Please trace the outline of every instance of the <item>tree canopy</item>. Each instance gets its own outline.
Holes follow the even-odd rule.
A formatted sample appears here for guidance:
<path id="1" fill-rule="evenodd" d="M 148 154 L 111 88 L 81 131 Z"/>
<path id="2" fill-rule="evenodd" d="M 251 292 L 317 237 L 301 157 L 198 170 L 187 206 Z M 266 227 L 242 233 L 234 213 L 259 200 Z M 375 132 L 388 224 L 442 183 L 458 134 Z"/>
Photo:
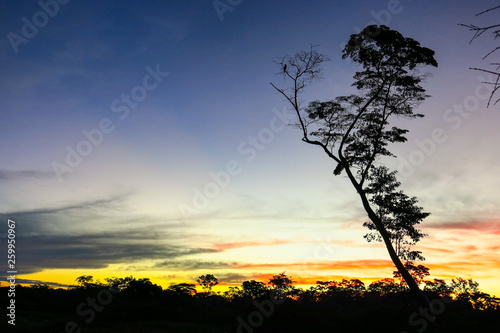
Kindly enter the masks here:
<path id="1" fill-rule="evenodd" d="M 210 293 L 213 287 L 219 283 L 218 279 L 213 275 L 211 274 L 207 274 L 205 275 L 201 275 L 197 280 L 197 281 L 207 293 Z"/>

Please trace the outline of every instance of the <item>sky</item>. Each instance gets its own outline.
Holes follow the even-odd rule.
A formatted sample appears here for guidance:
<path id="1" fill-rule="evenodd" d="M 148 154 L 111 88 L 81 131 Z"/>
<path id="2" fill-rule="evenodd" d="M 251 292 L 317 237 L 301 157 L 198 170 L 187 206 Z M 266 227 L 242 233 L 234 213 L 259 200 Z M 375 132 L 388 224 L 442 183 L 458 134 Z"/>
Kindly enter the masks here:
<path id="1" fill-rule="evenodd" d="M 397 171 L 405 193 L 416 198 L 430 215 L 420 226 L 429 235 L 415 247 L 423 252 L 432 278 L 473 278 L 483 291 L 500 296 L 500 235 L 498 126 L 500 115 L 499 105 L 486 107 L 489 94 L 484 75 L 468 68 L 489 66 L 483 56 L 495 46 L 492 37 L 485 35 L 470 44 L 472 33 L 457 23 L 484 25 L 497 22 L 498 14 L 474 15 L 499 4 L 495 1 L 397 0 L 373 1 L 279 0 L 113 1 L 44 0 L 38 1 L 1 1 L 0 22 L 0 116 L 0 231 L 3 252 L 6 248 L 7 219 L 16 221 L 16 264 L 18 282 L 69 285 L 80 275 L 99 277 L 147 277 L 166 288 L 170 283 L 193 282 L 202 274 L 213 274 L 226 286 L 252 279 L 267 282 L 272 275 L 286 272 L 299 284 L 313 284 L 319 280 L 359 278 L 366 282 L 391 277 L 394 268 L 383 245 L 364 242 L 363 235 L 369 231 L 361 226 L 368 218 L 347 178 L 331 174 L 335 166 L 319 149 L 303 143 L 284 100 L 269 84 L 286 85 L 272 59 L 314 46 L 333 60 L 324 65 L 325 78 L 306 89 L 304 101 L 325 100 L 356 92 L 351 86 L 357 66 L 341 59 L 342 45 L 368 24 L 384 24 L 434 50 L 439 67 L 428 69 L 432 75 L 424 85 L 430 97 L 416 110 L 427 117 L 402 124 L 409 129 L 408 142 L 390 147 L 399 156 L 386 164 Z M 0 274 L 5 282 L 6 268 Z"/>

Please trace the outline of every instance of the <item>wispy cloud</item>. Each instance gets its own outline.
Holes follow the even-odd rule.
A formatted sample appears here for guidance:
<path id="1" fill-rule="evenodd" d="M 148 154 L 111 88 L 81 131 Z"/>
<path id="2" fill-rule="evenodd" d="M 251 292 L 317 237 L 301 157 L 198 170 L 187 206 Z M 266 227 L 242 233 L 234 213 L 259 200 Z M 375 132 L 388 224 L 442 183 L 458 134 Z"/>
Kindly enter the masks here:
<path id="1" fill-rule="evenodd" d="M 239 264 L 235 262 L 213 261 L 205 261 L 199 260 L 185 259 L 183 260 L 164 260 L 157 263 L 152 267 L 155 269 L 169 269 L 183 271 L 188 271 L 204 269 L 208 269 L 213 270 L 220 269 L 233 268 Z M 218 251 L 214 249 L 204 249 L 207 251 L 204 253 L 214 253 Z"/>
<path id="2" fill-rule="evenodd" d="M 222 273 L 218 275 L 219 277 L 219 281 L 220 281 L 222 285 L 229 284 L 241 284 L 244 280 L 249 280 L 249 276 L 244 274 L 236 273 Z"/>
<path id="3" fill-rule="evenodd" d="M 16 278 L 16 283 L 23 284 L 33 285 L 34 284 L 43 284 L 48 285 L 54 288 L 65 288 L 69 286 L 70 285 L 58 283 L 57 282 L 45 281 L 29 279 Z"/>
<path id="4" fill-rule="evenodd" d="M 56 178 L 52 171 L 30 170 L 0 170 L 0 181 L 3 180 L 10 180 L 27 178 L 48 179 Z"/>
<path id="5" fill-rule="evenodd" d="M 234 268 L 244 269 L 268 269 L 273 268 L 278 270 L 283 269 L 302 269 L 306 268 L 311 271 L 332 270 L 341 270 L 358 269 L 362 268 L 367 269 L 381 269 L 392 268 L 393 266 L 392 262 L 388 260 L 347 260 L 343 261 L 336 261 L 314 262 L 290 263 L 274 263 L 252 264 L 254 263 L 243 264 Z"/>
<path id="6" fill-rule="evenodd" d="M 496 219 L 485 219 L 481 220 L 474 220 L 451 222 L 446 222 L 430 223 L 426 225 L 426 228 L 433 229 L 449 230 L 464 231 L 470 232 L 471 231 L 490 234 L 500 235 L 500 220 Z"/>
<path id="7" fill-rule="evenodd" d="M 0 219 L 4 220 L 8 218 L 16 221 L 16 240 L 19 245 L 17 256 L 19 264 L 19 274 L 30 274 L 46 269 L 100 269 L 114 263 L 136 262 L 156 260 L 171 260 L 175 258 L 218 252 L 217 248 L 205 248 L 183 244 L 188 237 L 178 230 L 183 225 L 173 221 L 127 216 L 126 201 L 129 195 L 125 194 L 110 198 L 71 203 L 66 205 L 0 214 Z M 123 213 L 116 215 L 117 210 Z"/>
<path id="8" fill-rule="evenodd" d="M 222 251 L 224 250 L 240 248 L 247 247 L 263 246 L 276 245 L 289 244 L 294 242 L 291 240 L 287 240 L 273 239 L 275 240 L 259 241 L 247 241 L 241 242 L 223 243 L 219 243 L 214 245 L 216 248 Z"/>
<path id="9" fill-rule="evenodd" d="M 142 241 L 145 237 L 124 237 L 123 233 L 116 234 L 112 233 L 104 233 L 99 235 L 87 234 L 79 236 L 42 236 L 22 237 L 18 238 L 19 249 L 17 255 L 17 259 L 19 263 L 19 274 L 29 274 L 41 271 L 45 269 L 97 269 L 104 268 L 111 264 L 120 263 L 126 263 L 176 258 L 217 252 L 217 249 L 192 247 L 166 244 L 156 241 Z"/>

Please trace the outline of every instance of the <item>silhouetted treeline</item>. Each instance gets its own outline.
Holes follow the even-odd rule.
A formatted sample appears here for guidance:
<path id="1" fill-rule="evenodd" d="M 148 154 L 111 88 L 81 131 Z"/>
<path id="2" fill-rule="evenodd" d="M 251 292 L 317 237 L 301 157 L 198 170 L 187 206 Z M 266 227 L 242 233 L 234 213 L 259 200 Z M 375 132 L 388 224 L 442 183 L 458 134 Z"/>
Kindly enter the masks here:
<path id="1" fill-rule="evenodd" d="M 437 321 L 441 332 L 500 332 L 500 300 L 480 291 L 476 281 L 457 278 L 448 283 L 442 280 L 423 281 L 421 287 L 433 302 L 433 308 L 429 310 L 419 309 L 405 285 L 393 279 L 383 279 L 367 285 L 356 279 L 337 281 L 318 281 L 316 285 L 307 289 L 297 288 L 290 277 L 282 273 L 275 276 L 266 283 L 253 280 L 243 282 L 240 286 L 230 287 L 226 292 L 213 292 L 210 288 L 219 282 L 213 275 L 202 276 L 198 281 L 205 291 L 197 292 L 195 284 L 184 283 L 172 285 L 165 289 L 153 283 L 147 278 L 108 278 L 105 282 L 93 281 L 92 276 L 81 276 L 76 279 L 77 284 L 67 289 L 54 289 L 47 285 L 16 286 L 16 332 L 191 332 L 235 332 L 239 333 L 272 332 L 432 332 Z M 0 291 L 6 294 L 8 289 L 4 287 Z M 7 326 L 5 319 L 1 326 Z"/>

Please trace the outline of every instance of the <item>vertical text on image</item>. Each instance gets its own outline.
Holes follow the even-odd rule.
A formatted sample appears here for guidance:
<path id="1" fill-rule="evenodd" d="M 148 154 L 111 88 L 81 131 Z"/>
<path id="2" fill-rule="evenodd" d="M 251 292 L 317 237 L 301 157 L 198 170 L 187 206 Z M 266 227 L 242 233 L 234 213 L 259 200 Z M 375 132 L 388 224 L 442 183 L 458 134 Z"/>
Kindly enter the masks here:
<path id="1" fill-rule="evenodd" d="M 7 239 L 8 237 L 7 264 L 8 269 L 7 272 L 7 281 L 9 285 L 8 290 L 9 305 L 7 308 L 8 312 L 7 315 L 10 320 L 7 321 L 11 325 L 15 325 L 16 313 L 16 298 L 15 300 L 16 276 L 17 272 L 16 267 L 16 234 L 15 230 L 16 222 L 12 220 L 8 219 L 7 223 L 8 225 L 8 232 Z"/>

